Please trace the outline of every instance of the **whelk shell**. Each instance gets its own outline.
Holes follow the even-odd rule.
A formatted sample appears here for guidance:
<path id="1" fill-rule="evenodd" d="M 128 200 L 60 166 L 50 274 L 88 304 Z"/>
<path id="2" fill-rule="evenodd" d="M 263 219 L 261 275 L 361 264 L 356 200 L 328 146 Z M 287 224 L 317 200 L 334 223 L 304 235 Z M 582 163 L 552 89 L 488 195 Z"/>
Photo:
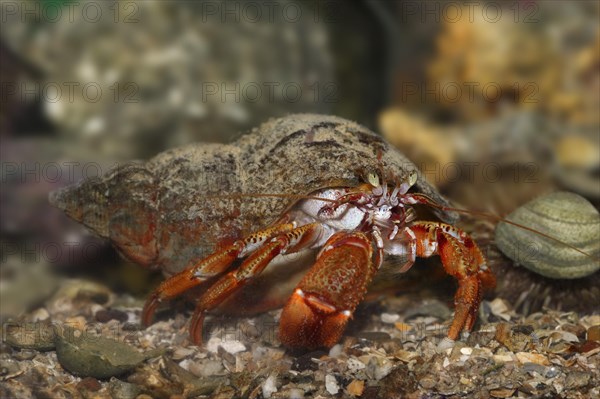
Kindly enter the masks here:
<path id="1" fill-rule="evenodd" d="M 600 214 L 594 206 L 581 196 L 568 192 L 556 192 L 532 200 L 514 211 L 506 219 L 526 226 L 571 245 L 590 255 L 590 257 L 546 237 L 503 222 L 496 227 L 495 241 L 499 249 L 507 256 L 517 263 L 536 273 L 549 278 L 560 279 L 574 279 L 589 276 L 600 269 Z"/>

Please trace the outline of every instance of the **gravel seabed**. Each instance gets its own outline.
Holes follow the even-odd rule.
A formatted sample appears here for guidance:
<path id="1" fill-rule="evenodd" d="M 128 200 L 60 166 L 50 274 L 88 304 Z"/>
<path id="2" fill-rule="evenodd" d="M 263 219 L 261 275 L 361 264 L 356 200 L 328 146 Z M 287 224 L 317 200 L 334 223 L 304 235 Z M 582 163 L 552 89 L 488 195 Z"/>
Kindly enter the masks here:
<path id="1" fill-rule="evenodd" d="M 206 320 L 204 346 L 193 346 L 189 341 L 187 319 L 190 313 L 184 306 L 174 306 L 159 312 L 158 321 L 147 329 L 140 329 L 139 323 L 142 301 L 125 294 L 116 294 L 101 285 L 80 280 L 65 280 L 57 293 L 40 307 L 6 324 L 0 356 L 0 397 L 9 398 L 173 398 L 199 397 L 220 398 L 323 398 L 327 397 L 396 398 L 591 398 L 600 396 L 600 316 L 544 309 L 525 317 L 515 312 L 507 301 L 499 298 L 483 301 L 475 331 L 447 348 L 443 339 L 452 314 L 448 301 L 432 297 L 430 293 L 404 294 L 364 304 L 358 309 L 341 342 L 332 348 L 307 352 L 285 349 L 276 338 L 280 311 L 273 311 L 252 318 L 210 317 Z M 80 330 L 92 341 L 100 335 L 109 352 L 114 339 L 128 345 L 117 349 L 127 370 L 96 378 L 86 375 L 86 370 L 65 370 L 70 360 L 61 352 L 59 357 L 43 327 L 53 325 L 64 337 L 65 331 Z M 75 357 L 83 358 L 86 348 L 78 346 Z M 124 349 L 134 349 L 132 362 Z"/>

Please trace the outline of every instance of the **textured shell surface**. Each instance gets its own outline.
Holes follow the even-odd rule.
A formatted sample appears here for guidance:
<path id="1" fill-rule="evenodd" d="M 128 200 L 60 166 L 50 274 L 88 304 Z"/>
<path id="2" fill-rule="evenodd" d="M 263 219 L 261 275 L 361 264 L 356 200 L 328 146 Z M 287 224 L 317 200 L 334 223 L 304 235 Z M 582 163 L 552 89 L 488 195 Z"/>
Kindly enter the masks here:
<path id="1" fill-rule="evenodd" d="M 448 204 L 422 176 L 415 165 L 378 135 L 356 123 L 338 117 L 312 114 L 296 114 L 268 121 L 231 144 L 198 143 L 165 151 L 145 163 L 129 163 L 118 167 L 99 178 L 90 179 L 50 194 L 50 202 L 101 236 L 109 238 L 126 257 L 142 265 L 160 267 L 168 273 L 179 271 L 192 260 L 205 256 L 219 246 L 274 223 L 297 199 L 238 195 L 258 193 L 306 195 L 325 187 L 352 187 L 364 182 L 368 173 L 383 174 L 392 183 L 408 182 L 416 174 L 417 178 L 412 190 L 428 195 L 440 205 Z M 457 219 L 455 213 L 439 213 L 441 219 L 451 223 Z"/>
<path id="2" fill-rule="evenodd" d="M 561 279 L 574 279 L 588 276 L 600 270 L 600 214 L 594 206 L 581 196 L 568 192 L 556 192 L 534 199 L 517 209 L 506 218 L 510 221 L 521 224 L 569 244 L 591 255 L 587 256 L 555 241 L 526 230 L 502 222 L 497 225 L 495 236 L 496 244 L 505 255 L 530 270 L 548 278 Z"/>

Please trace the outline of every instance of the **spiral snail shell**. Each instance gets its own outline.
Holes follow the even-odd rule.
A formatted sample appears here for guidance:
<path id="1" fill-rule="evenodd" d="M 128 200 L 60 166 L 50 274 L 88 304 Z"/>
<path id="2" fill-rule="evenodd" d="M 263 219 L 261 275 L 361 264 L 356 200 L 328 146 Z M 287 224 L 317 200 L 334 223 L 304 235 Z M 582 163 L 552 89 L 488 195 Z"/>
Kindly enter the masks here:
<path id="1" fill-rule="evenodd" d="M 568 192 L 556 192 L 535 199 L 518 208 L 508 216 L 507 220 L 526 226 L 577 248 L 591 256 L 588 256 L 556 241 L 530 231 L 502 222 L 497 225 L 495 233 L 495 240 L 498 247 L 503 253 L 517 263 L 542 276 L 555 279 L 575 279 L 589 276 L 600 269 L 600 213 L 592 204 L 579 195 Z"/>

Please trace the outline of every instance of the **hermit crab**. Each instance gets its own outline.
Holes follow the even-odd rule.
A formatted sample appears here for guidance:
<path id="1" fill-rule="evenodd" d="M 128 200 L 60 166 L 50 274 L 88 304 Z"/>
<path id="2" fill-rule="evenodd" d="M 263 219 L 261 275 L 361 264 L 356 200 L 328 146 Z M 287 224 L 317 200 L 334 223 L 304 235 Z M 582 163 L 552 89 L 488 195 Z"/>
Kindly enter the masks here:
<path id="1" fill-rule="evenodd" d="M 417 258 L 439 255 L 446 272 L 458 280 L 454 317 L 447 336 L 452 341 L 473 327 L 484 289 L 495 285 L 495 279 L 477 245 L 466 233 L 453 225 L 458 216 L 447 208 L 447 202 L 423 178 L 415 166 L 379 136 L 358 124 L 333 116 L 299 114 L 271 120 L 229 145 L 200 143 L 166 151 L 145 163 L 131 163 L 116 168 L 102 177 L 90 179 L 50 194 L 50 202 L 101 236 L 109 238 L 125 257 L 142 265 L 161 268 L 169 277 L 149 296 L 142 313 L 143 324 L 149 324 L 158 305 L 200 285 L 190 329 L 192 341 L 201 344 L 203 322 L 206 312 L 217 310 L 247 314 L 284 305 L 279 328 L 279 339 L 288 346 L 305 348 L 330 347 L 339 340 L 349 319 L 367 292 L 378 281 L 408 270 Z M 420 218 L 430 208 L 429 221 Z"/>

